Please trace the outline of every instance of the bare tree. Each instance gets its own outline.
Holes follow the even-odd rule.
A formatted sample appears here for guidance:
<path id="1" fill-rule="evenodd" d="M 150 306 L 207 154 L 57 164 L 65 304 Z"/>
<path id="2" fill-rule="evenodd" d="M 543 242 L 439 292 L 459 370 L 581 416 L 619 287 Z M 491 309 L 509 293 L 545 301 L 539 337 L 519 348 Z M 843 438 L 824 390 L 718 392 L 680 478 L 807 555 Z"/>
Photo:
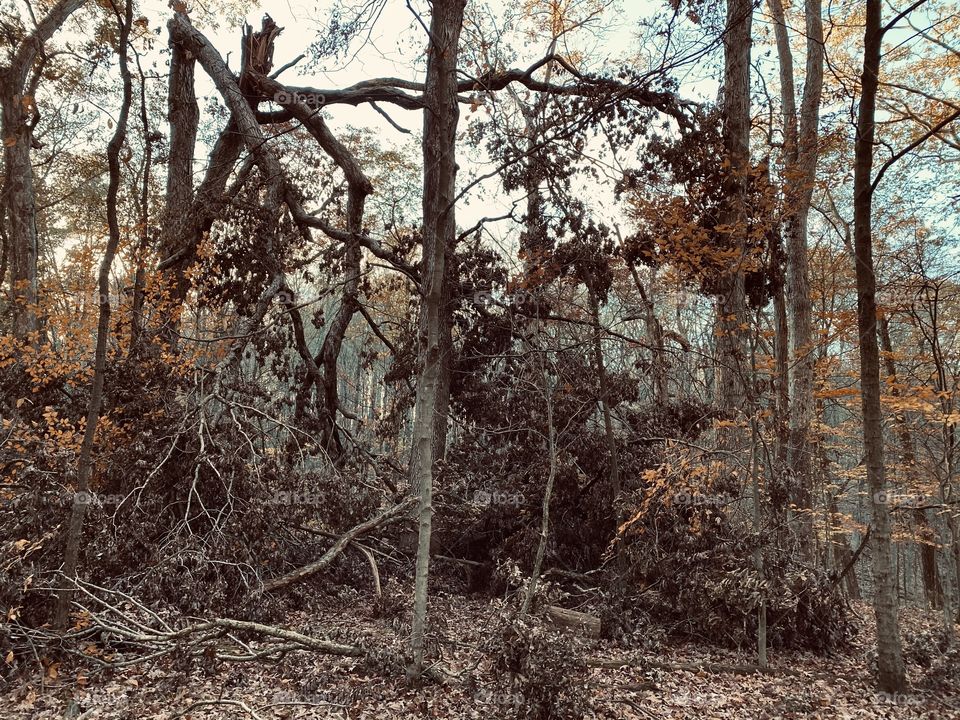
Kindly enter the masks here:
<path id="1" fill-rule="evenodd" d="M 410 486 L 420 496 L 413 618 L 411 641 L 412 661 L 408 674 L 413 679 L 419 679 L 423 671 L 429 572 L 432 507 L 438 396 L 441 392 L 441 367 L 444 361 L 442 342 L 448 249 L 453 247 L 456 237 L 455 204 L 457 167 L 455 157 L 456 132 L 459 116 L 457 92 L 457 64 L 459 39 L 466 0 L 435 0 L 430 24 L 424 99 L 425 109 L 422 147 L 424 167 L 423 192 L 423 243 L 422 284 L 423 298 L 420 359 L 421 367 L 417 386 L 410 470 Z"/>

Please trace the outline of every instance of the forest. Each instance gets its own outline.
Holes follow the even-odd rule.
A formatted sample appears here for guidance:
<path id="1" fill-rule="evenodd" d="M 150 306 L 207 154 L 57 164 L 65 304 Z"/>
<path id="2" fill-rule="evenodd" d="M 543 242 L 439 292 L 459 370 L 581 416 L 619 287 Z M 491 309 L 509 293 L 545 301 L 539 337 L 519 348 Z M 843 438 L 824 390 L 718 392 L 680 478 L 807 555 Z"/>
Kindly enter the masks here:
<path id="1" fill-rule="evenodd" d="M 0 719 L 577 718 L 960 718 L 960 6 L 953 0 L 329 0 L 305 4 L 267 0 L 0 0 Z"/>

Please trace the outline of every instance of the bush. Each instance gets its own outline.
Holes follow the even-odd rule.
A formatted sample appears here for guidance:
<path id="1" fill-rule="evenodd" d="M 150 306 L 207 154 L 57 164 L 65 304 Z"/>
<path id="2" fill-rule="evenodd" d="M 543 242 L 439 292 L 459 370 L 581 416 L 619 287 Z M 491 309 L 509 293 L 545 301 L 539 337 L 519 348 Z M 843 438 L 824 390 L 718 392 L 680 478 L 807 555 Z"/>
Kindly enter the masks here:
<path id="1" fill-rule="evenodd" d="M 569 636 L 545 627 L 534 618 L 524 619 L 505 619 L 499 631 L 488 643 L 486 650 L 492 661 L 492 669 L 497 678 L 496 689 L 491 698 L 504 708 L 502 716 L 526 720 L 579 720 L 588 708 L 588 700 L 585 690 L 585 667 L 580 663 L 572 641 Z"/>

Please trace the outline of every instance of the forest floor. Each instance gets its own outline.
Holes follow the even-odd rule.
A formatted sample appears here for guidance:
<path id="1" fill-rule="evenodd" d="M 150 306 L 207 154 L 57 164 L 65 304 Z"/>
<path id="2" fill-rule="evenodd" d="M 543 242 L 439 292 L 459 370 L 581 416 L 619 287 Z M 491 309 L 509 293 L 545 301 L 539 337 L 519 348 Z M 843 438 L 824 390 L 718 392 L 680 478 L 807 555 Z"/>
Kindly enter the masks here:
<path id="1" fill-rule="evenodd" d="M 450 672 L 472 671 L 478 682 L 410 688 L 401 675 L 371 671 L 359 660 L 299 652 L 273 663 L 178 662 L 170 657 L 120 670 L 100 671 L 69 658 L 40 671 L 36 661 L 0 687 L 0 719 L 160 720 L 226 718 L 271 720 L 321 718 L 516 718 L 521 696 L 496 689 L 495 675 L 478 649 L 488 638 L 502 602 L 455 596 L 437 596 L 431 603 L 435 649 Z M 577 641 L 583 659 L 595 660 L 630 658 L 631 666 L 588 668 L 577 682 L 589 699 L 584 718 L 762 719 L 825 718 L 960 718 L 960 687 L 949 691 L 915 690 L 895 698 L 878 693 L 871 681 L 866 660 L 874 641 L 869 607 L 856 604 L 858 635 L 847 652 L 826 657 L 806 653 L 771 650 L 769 674 L 723 672 L 718 664 L 744 667 L 755 660 L 749 653 L 687 643 L 665 643 L 655 651 L 627 652 L 610 641 L 582 639 Z M 325 630 L 352 636 L 359 642 L 401 651 L 405 624 L 402 613 L 374 612 L 368 599 L 358 595 L 338 610 L 290 616 L 286 625 L 319 636 Z M 903 637 L 920 637 L 939 623 L 935 614 L 908 608 L 902 612 Z M 916 664 L 907 664 L 912 687 L 924 687 L 924 670 Z"/>

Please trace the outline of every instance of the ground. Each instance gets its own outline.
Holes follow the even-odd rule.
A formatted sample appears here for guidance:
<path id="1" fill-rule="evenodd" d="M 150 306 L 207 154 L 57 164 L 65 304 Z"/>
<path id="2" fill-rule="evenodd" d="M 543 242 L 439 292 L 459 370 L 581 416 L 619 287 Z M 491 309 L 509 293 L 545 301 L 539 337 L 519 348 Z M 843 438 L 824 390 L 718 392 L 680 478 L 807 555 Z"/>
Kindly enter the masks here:
<path id="1" fill-rule="evenodd" d="M 296 653 L 277 663 L 204 662 L 202 658 L 168 658 L 117 670 L 101 671 L 68 657 L 42 671 L 36 661 L 24 663 L 2 688 L 0 718 L 37 720 L 68 718 L 88 720 L 255 718 L 263 720 L 323 718 L 512 718 L 523 701 L 521 695 L 499 689 L 478 647 L 483 644 L 503 601 L 439 596 L 433 603 L 435 653 L 449 671 L 476 676 L 478 682 L 410 688 L 400 673 L 376 672 L 358 660 Z M 632 665 L 590 668 L 578 683 L 590 699 L 585 718 L 671 718 L 678 719 L 913 718 L 960 719 L 960 689 L 933 691 L 925 688 L 924 669 L 909 663 L 911 692 L 894 697 L 877 692 L 867 668 L 873 639 L 869 608 L 856 604 L 858 635 L 850 649 L 830 657 L 771 650 L 769 674 L 743 674 L 754 659 L 748 651 L 725 650 L 692 643 L 666 642 L 655 650 L 630 651 L 607 640 L 577 639 L 577 652 L 590 661 L 629 659 Z M 374 611 L 375 604 L 357 597 L 346 611 L 291 615 L 288 626 L 320 636 L 325 631 L 363 643 L 402 649 L 405 624 L 397 613 Z M 931 613 L 906 608 L 902 615 L 904 637 L 937 628 L 938 617 Z M 720 666 L 739 666 L 741 673 L 724 672 Z"/>

